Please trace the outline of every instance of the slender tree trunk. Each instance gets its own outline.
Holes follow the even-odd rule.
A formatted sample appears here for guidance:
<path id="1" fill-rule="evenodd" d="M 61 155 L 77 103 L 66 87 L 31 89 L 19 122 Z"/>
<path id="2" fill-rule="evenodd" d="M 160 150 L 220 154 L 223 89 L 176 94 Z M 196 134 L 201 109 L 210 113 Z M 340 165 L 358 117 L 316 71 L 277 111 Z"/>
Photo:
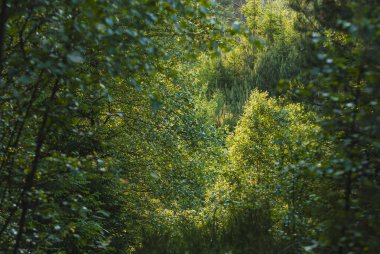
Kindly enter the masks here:
<path id="1" fill-rule="evenodd" d="M 8 17 L 8 13 L 7 0 L 3 0 L 1 5 L 0 22 L 0 78 L 3 71 L 4 60 L 3 59 L 4 51 L 5 33 L 6 28 L 6 24 Z"/>
<path id="2" fill-rule="evenodd" d="M 49 117 L 50 110 L 49 105 L 44 114 L 36 139 L 36 145 L 34 154 L 34 158 L 31 167 L 31 171 L 26 177 L 25 184 L 21 196 L 21 206 L 22 212 L 19 221 L 18 225 L 19 229 L 16 238 L 16 242 L 14 247 L 13 254 L 17 254 L 19 250 L 22 238 L 23 232 L 25 227 L 27 214 L 29 207 L 30 200 L 29 199 L 28 194 L 32 189 L 34 185 L 34 178 L 37 171 L 38 167 L 41 157 L 41 152 L 43 144 L 44 144 L 47 132 L 47 121 Z M 52 103 L 58 90 L 58 86 L 59 82 L 57 79 L 53 87 L 49 102 Z"/>

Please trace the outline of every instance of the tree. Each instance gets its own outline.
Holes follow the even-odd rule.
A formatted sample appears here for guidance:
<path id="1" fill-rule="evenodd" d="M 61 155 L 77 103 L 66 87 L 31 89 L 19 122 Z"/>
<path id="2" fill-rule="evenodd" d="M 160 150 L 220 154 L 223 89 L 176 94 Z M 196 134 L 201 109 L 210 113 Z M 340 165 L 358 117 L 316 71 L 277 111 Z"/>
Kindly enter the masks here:
<path id="1" fill-rule="evenodd" d="M 208 47 L 208 38 L 217 38 L 217 33 L 210 28 L 219 26 L 210 22 L 207 15 L 210 4 L 206 1 L 116 1 L 111 4 L 107 1 L 29 1 L 13 2 L 5 0 L 1 3 L 0 35 L 1 111 L 0 195 L 2 207 L 0 213 L 0 251 L 18 253 L 34 252 L 38 253 L 57 252 L 79 253 L 96 251 L 105 253 L 127 251 L 140 245 L 142 234 L 137 227 L 128 230 L 133 220 L 141 217 L 146 206 L 138 208 L 127 206 L 130 200 L 137 207 L 141 204 L 140 195 L 133 196 L 131 188 L 136 184 L 144 192 L 158 191 L 155 169 L 172 161 L 170 157 L 179 146 L 197 144 L 196 140 L 185 140 L 179 136 L 202 130 L 203 126 L 184 128 L 173 125 L 174 120 L 193 124 L 198 116 L 184 114 L 194 110 L 185 89 L 175 82 L 176 75 L 169 66 L 169 59 L 174 59 L 167 41 L 172 38 L 184 42 L 184 48 L 198 50 Z M 140 170 L 153 160 L 154 156 L 145 154 L 160 145 L 173 150 L 153 166 L 152 171 L 131 175 L 132 166 Z M 180 154 L 183 160 L 189 160 L 195 145 Z M 123 153 L 109 141 L 128 145 Z M 196 180 L 201 177 L 194 171 L 191 179 Z M 150 135 L 157 135 L 161 138 L 152 142 Z M 189 61 L 191 54 L 183 55 L 184 61 Z M 122 235 L 129 235 L 125 241 L 121 241 Z M 164 106 L 167 113 L 158 112 Z M 160 156 L 164 154 L 162 149 L 157 151 Z M 137 181 L 130 185 L 125 184 L 129 181 Z M 157 34 L 165 36 L 158 39 Z M 145 189 L 146 185 L 153 189 Z"/>
<path id="2" fill-rule="evenodd" d="M 304 205 L 307 201 L 311 206 L 315 201 L 312 194 L 318 192 L 323 185 L 311 177 L 308 167 L 314 165 L 321 157 L 323 147 L 318 139 L 320 128 L 315 122 L 315 114 L 307 111 L 299 104 L 291 104 L 282 99 L 269 98 L 267 93 L 254 90 L 244 108 L 244 112 L 235 130 L 228 138 L 228 152 L 229 162 L 219 180 L 218 188 L 214 190 L 214 199 L 227 208 L 219 208 L 218 214 L 222 222 L 219 227 L 220 243 L 227 250 L 231 250 L 238 253 L 277 253 L 281 251 L 288 253 L 293 253 L 301 251 L 302 243 L 306 241 L 311 227 L 310 223 L 311 213 Z"/>
<path id="3" fill-rule="evenodd" d="M 300 14 L 304 30 L 309 32 L 309 42 L 314 45 L 314 54 L 313 66 L 308 67 L 312 75 L 308 86 L 302 90 L 303 94 L 311 94 L 320 101 L 320 114 L 324 116 L 323 127 L 323 138 L 328 138 L 336 145 L 333 155 L 330 160 L 324 161 L 319 172 L 323 171 L 324 178 L 333 178 L 336 188 L 327 190 L 322 198 L 328 201 L 329 205 L 325 205 L 319 215 L 323 219 L 319 225 L 323 230 L 316 240 L 315 244 L 308 248 L 309 252 L 352 253 L 375 253 L 379 251 L 378 236 L 379 232 L 378 215 L 379 208 L 375 199 L 379 197 L 379 169 L 378 150 L 379 134 L 378 130 L 379 110 L 377 101 L 379 96 L 377 85 L 379 80 L 378 69 L 379 38 L 378 33 L 379 22 L 377 18 L 379 11 L 378 5 L 373 1 L 295 1 L 293 6 Z M 326 212 L 329 216 L 325 217 Z"/>

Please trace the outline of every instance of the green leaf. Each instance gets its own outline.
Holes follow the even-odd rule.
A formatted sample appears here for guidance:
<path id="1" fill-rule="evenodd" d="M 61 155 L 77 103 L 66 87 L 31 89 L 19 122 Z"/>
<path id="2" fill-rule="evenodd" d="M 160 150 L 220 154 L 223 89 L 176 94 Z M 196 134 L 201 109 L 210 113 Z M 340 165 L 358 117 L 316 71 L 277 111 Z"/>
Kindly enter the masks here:
<path id="1" fill-rule="evenodd" d="M 152 172 L 150 174 L 151 177 L 157 180 L 159 179 L 159 177 L 156 173 Z"/>
<path id="2" fill-rule="evenodd" d="M 162 108 L 162 103 L 155 95 L 151 95 L 150 101 L 151 105 L 151 108 L 154 110 L 158 110 Z"/>
<path id="3" fill-rule="evenodd" d="M 67 58 L 70 62 L 78 64 L 78 63 L 82 63 L 83 62 L 83 58 L 79 52 L 75 51 L 70 53 L 67 55 Z"/>
<path id="4" fill-rule="evenodd" d="M 240 31 L 241 27 L 241 26 L 240 22 L 236 21 L 234 23 L 233 21 L 232 27 L 231 27 L 233 32 L 239 33 L 238 32 Z"/>

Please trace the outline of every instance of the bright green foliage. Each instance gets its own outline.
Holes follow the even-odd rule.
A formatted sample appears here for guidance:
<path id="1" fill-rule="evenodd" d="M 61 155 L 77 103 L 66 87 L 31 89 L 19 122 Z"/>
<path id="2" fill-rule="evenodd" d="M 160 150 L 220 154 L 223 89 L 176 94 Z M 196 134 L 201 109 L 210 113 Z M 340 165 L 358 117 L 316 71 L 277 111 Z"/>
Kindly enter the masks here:
<path id="1" fill-rule="evenodd" d="M 211 104 L 216 103 L 217 106 L 213 115 L 219 125 L 227 125 L 231 129 L 236 124 L 250 93 L 255 88 L 259 88 L 268 92 L 272 95 L 279 95 L 278 85 L 280 80 L 295 80 L 306 60 L 305 53 L 305 48 L 301 43 L 302 39 L 296 32 L 293 26 L 295 19 L 295 13 L 287 7 L 285 1 L 274 1 L 262 6 L 260 1 L 253 0 L 247 2 L 242 11 L 247 18 L 246 24 L 250 35 L 249 39 L 237 38 L 233 45 L 233 49 L 229 52 L 225 53 L 219 58 L 205 61 L 205 66 L 201 74 L 201 81 L 206 83 L 206 93 L 208 100 L 212 101 Z"/>
<path id="2" fill-rule="evenodd" d="M 147 230 L 158 227 L 154 221 L 156 209 L 193 209 L 198 206 L 209 180 L 203 170 L 212 160 L 210 143 L 219 140 L 213 127 L 205 124 L 202 114 L 198 113 L 188 80 L 181 79 L 172 67 L 175 60 L 185 65 L 196 53 L 217 43 L 218 35 L 212 28 L 218 29 L 218 25 L 210 21 L 207 14 L 211 4 L 206 1 L 89 1 L 5 1 L 1 3 L 0 35 L 1 143 L 0 166 L 0 252 L 10 253 L 126 253 L 140 248 Z M 181 43 L 181 47 L 174 47 L 170 39 Z M 179 49 L 190 52 L 178 57 Z M 204 160 L 206 152 L 209 162 Z"/>
<path id="3" fill-rule="evenodd" d="M 308 167 L 316 163 L 321 158 L 319 154 L 323 148 L 318 139 L 319 127 L 313 123 L 316 115 L 307 112 L 300 104 L 288 104 L 283 100 L 268 98 L 268 94 L 254 90 L 251 95 L 245 107 L 244 113 L 235 130 L 228 140 L 228 148 L 229 164 L 226 168 L 216 190 L 226 194 L 219 200 L 225 207 L 218 211 L 219 218 L 220 243 L 226 249 L 230 248 L 235 253 L 279 253 L 282 249 L 286 253 L 296 253 L 300 251 L 300 243 L 306 239 L 306 234 L 310 226 L 310 215 L 308 209 L 303 205 L 306 201 L 313 206 L 312 193 L 318 189 L 317 182 L 310 177 Z"/>
<path id="4" fill-rule="evenodd" d="M 380 187 L 379 132 L 380 8 L 376 0 L 315 0 L 235 1 L 151 0 L 110 1 L 74 0 L 67 1 L 49 0 L 17 1 L 1 0 L 0 5 L 0 253 L 338 253 L 380 253 Z"/>

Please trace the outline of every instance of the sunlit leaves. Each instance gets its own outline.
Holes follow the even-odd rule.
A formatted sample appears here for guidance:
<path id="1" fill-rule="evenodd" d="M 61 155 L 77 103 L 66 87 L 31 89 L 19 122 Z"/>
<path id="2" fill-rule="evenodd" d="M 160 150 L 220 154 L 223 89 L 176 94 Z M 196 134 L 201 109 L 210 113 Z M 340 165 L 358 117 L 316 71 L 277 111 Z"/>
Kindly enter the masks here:
<path id="1" fill-rule="evenodd" d="M 0 185 L 2 204 L 0 215 L 1 231 L 0 252 L 45 252 L 52 247 L 52 251 L 85 252 L 112 253 L 141 245 L 142 233 L 136 228 L 134 219 L 156 209 L 145 205 L 157 196 L 166 198 L 165 206 L 178 198 L 177 194 L 185 198 L 179 202 L 183 206 L 194 203 L 191 198 L 202 194 L 201 184 L 203 180 L 200 171 L 203 161 L 194 161 L 195 154 L 202 154 L 199 144 L 204 141 L 213 133 L 203 129 L 203 122 L 198 120 L 189 93 L 180 98 L 174 96 L 182 87 L 176 81 L 178 74 L 171 66 L 184 64 L 220 34 L 210 29 L 210 25 L 217 26 L 217 22 L 209 22 L 210 3 L 206 1 L 101 1 L 76 0 L 67 2 L 57 1 L 18 2 L 6 5 L 9 16 L 4 22 L 5 32 L 1 36 L 1 45 L 5 52 L 2 56 L 1 91 L 1 124 L 2 142 Z M 172 49 L 172 37 L 187 45 Z M 155 176 L 162 176 L 164 186 L 159 185 Z M 126 235 L 121 242 L 121 234 Z"/>

